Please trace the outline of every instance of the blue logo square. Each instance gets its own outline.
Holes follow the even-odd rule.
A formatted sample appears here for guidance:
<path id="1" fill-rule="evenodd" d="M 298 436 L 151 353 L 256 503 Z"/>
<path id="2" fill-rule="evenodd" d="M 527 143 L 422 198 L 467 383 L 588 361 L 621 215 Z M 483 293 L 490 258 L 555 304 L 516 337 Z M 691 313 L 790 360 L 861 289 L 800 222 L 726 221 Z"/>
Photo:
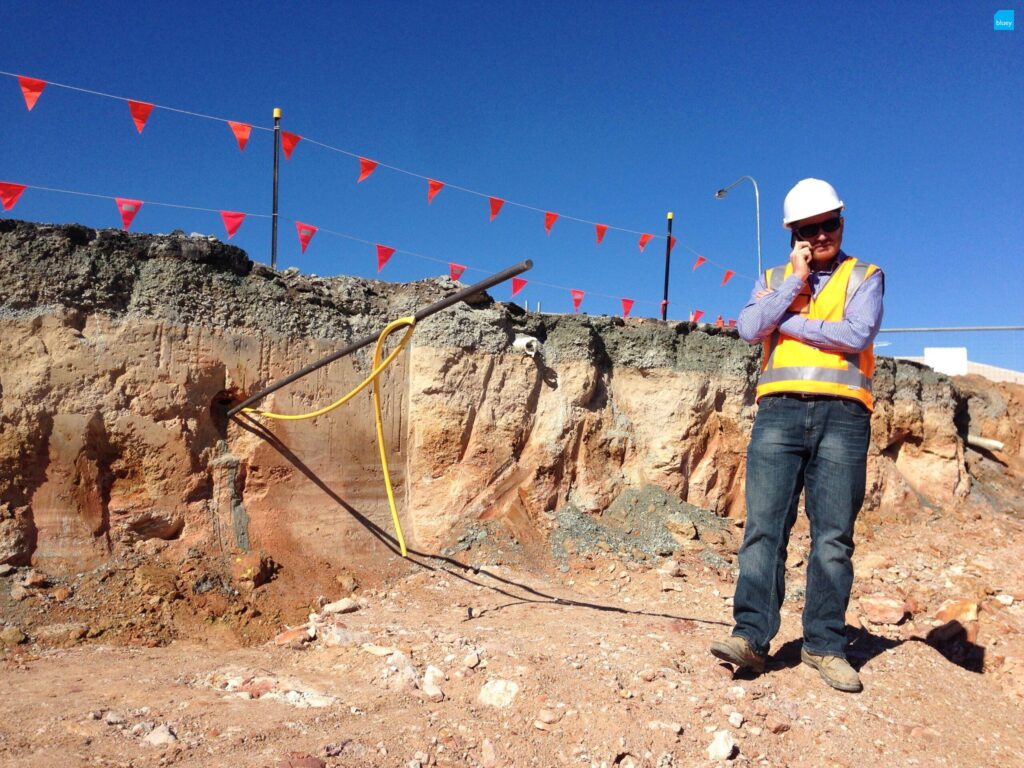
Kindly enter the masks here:
<path id="1" fill-rule="evenodd" d="M 1015 28 L 1015 17 L 1014 10 L 1010 9 L 1008 10 L 998 10 L 994 15 L 994 31 L 1013 31 Z"/>

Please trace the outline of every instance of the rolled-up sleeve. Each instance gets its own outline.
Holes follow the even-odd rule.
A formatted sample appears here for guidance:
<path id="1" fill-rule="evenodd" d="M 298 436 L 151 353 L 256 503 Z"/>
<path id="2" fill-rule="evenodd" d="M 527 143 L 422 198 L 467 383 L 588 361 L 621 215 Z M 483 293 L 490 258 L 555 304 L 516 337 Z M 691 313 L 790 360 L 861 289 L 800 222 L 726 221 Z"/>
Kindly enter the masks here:
<path id="1" fill-rule="evenodd" d="M 773 290 L 758 298 L 758 294 L 766 291 L 766 283 L 763 273 L 755 285 L 748 302 L 741 311 L 737 323 L 737 330 L 741 338 L 751 344 L 758 343 L 775 331 L 786 314 L 789 307 L 804 286 L 804 281 L 795 276 L 788 277 L 777 290 Z"/>

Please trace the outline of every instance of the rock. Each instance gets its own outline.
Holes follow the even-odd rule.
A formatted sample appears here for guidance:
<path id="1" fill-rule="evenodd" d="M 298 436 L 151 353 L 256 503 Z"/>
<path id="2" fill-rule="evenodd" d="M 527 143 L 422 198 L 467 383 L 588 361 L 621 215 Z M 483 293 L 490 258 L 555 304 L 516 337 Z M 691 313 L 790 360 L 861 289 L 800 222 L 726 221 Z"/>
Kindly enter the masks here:
<path id="1" fill-rule="evenodd" d="M 21 644 L 27 642 L 27 637 L 18 627 L 8 626 L 3 629 L 0 633 L 0 643 L 7 646 L 12 646 Z"/>
<path id="2" fill-rule="evenodd" d="M 732 759 L 737 751 L 736 743 L 730 731 L 720 730 L 715 733 L 713 740 L 707 749 L 708 756 L 710 760 L 715 761 L 728 760 Z"/>
<path id="3" fill-rule="evenodd" d="M 346 572 L 336 575 L 335 579 L 343 595 L 347 596 L 350 595 L 358 589 L 358 581 L 354 575 L 348 572 Z"/>
<path id="4" fill-rule="evenodd" d="M 16 583 L 11 586 L 10 593 L 12 599 L 16 601 L 20 601 L 24 600 L 30 596 L 29 592 L 23 585 Z"/>
<path id="5" fill-rule="evenodd" d="M 328 647 L 339 647 L 364 646 L 370 638 L 370 634 L 366 631 L 352 630 L 336 625 L 328 624 L 317 629 L 317 634 L 322 644 Z M 388 650 L 393 652 L 393 648 Z"/>
<path id="6" fill-rule="evenodd" d="M 276 568 L 276 564 L 269 556 L 261 552 L 252 551 L 242 554 L 236 554 L 231 564 L 231 574 L 232 580 L 238 587 L 248 590 L 254 589 L 266 583 L 272 578 Z"/>
<path id="7" fill-rule="evenodd" d="M 474 651 L 469 653 L 464 657 L 462 662 L 465 667 L 472 669 L 476 667 L 480 664 L 480 656 Z"/>
<path id="8" fill-rule="evenodd" d="M 902 599 L 897 599 L 880 595 L 872 595 L 859 598 L 858 604 L 865 617 L 870 623 L 893 625 L 901 623 L 906 615 L 906 608 Z"/>
<path id="9" fill-rule="evenodd" d="M 321 610 L 323 614 L 345 614 L 354 612 L 359 610 L 360 606 L 358 602 L 350 597 L 346 597 L 338 601 L 324 605 Z"/>
<path id="10" fill-rule="evenodd" d="M 735 711 L 728 715 L 728 721 L 731 726 L 738 729 L 743 725 L 744 721 L 744 716 L 739 711 Z"/>
<path id="11" fill-rule="evenodd" d="M 16 569 L 8 563 L 0 563 L 0 577 L 5 577 L 14 573 Z"/>
<path id="12" fill-rule="evenodd" d="M 124 715 L 118 712 L 112 710 L 105 713 L 103 720 L 108 725 L 121 725 L 125 723 L 126 719 Z"/>
<path id="13" fill-rule="evenodd" d="M 765 719 L 765 726 L 772 734 L 780 734 L 789 730 L 791 726 L 789 720 L 780 714 L 774 713 L 769 713 Z"/>
<path id="14" fill-rule="evenodd" d="M 435 666 L 428 666 L 425 672 L 421 686 L 421 690 L 431 701 L 438 702 L 442 701 L 445 696 L 439 684 L 445 680 L 445 674 Z"/>
<path id="15" fill-rule="evenodd" d="M 511 705 L 519 689 L 519 685 L 513 681 L 497 679 L 487 681 L 478 695 L 478 701 L 482 704 L 499 708 L 505 708 Z"/>
<path id="16" fill-rule="evenodd" d="M 697 538 L 697 529 L 694 523 L 690 520 L 667 519 L 664 525 L 666 529 L 676 541 L 681 542 L 691 541 Z"/>
<path id="17" fill-rule="evenodd" d="M 72 596 L 72 591 L 68 587 L 62 586 L 55 589 L 51 594 L 52 597 L 59 602 L 63 602 Z"/>
<path id="18" fill-rule="evenodd" d="M 375 656 L 382 657 L 389 656 L 397 652 L 395 648 L 383 646 L 381 646 L 369 642 L 361 644 L 361 650 L 362 650 Z"/>
<path id="19" fill-rule="evenodd" d="M 392 690 L 401 692 L 406 691 L 415 691 L 418 687 L 418 681 L 416 671 L 408 657 L 403 653 L 396 651 L 388 657 L 385 672 L 388 687 Z"/>
<path id="20" fill-rule="evenodd" d="M 659 573 L 667 577 L 679 577 L 684 575 L 684 571 L 680 562 L 673 558 L 667 558 L 658 569 Z"/>
<path id="21" fill-rule="evenodd" d="M 891 559 L 887 556 L 879 553 L 869 553 L 862 556 L 855 557 L 854 564 L 858 577 L 869 576 L 878 571 L 891 567 L 892 563 Z"/>
<path id="22" fill-rule="evenodd" d="M 147 735 L 141 740 L 148 745 L 156 747 L 167 746 L 173 744 L 178 740 L 175 732 L 170 726 L 162 724 L 157 726 Z"/>
<path id="23" fill-rule="evenodd" d="M 947 601 L 936 614 L 935 618 L 942 622 L 947 622 L 956 621 L 965 626 L 970 622 L 978 621 L 978 607 L 977 603 L 966 600 L 956 600 L 954 601 Z"/>
<path id="24" fill-rule="evenodd" d="M 35 570 L 30 570 L 24 577 L 22 581 L 22 585 L 28 588 L 41 588 L 48 585 L 48 580 L 45 574 Z"/>
<path id="25" fill-rule="evenodd" d="M 1014 602 L 1014 596 L 1010 594 L 998 594 L 994 597 L 996 601 L 1005 606 L 1012 606 Z"/>
<path id="26" fill-rule="evenodd" d="M 496 752 L 493 744 L 490 740 L 485 738 L 481 744 L 481 768 L 497 768 L 498 762 Z"/>
<path id="27" fill-rule="evenodd" d="M 326 763 L 322 760 L 306 753 L 298 752 L 289 752 L 275 764 L 275 768 L 326 768 Z"/>
<path id="28" fill-rule="evenodd" d="M 38 642 L 55 644 L 74 643 L 84 638 L 90 629 L 87 625 L 78 623 L 59 623 L 42 627 L 34 631 L 35 638 Z"/>
<path id="29" fill-rule="evenodd" d="M 561 714 L 551 709 L 543 708 L 538 713 L 537 720 L 545 724 L 553 724 L 558 722 L 561 718 Z"/>
<path id="30" fill-rule="evenodd" d="M 315 629 L 309 626 L 305 625 L 285 630 L 278 634 L 274 639 L 274 644 L 280 647 L 299 648 L 315 637 Z"/>
<path id="31" fill-rule="evenodd" d="M 664 730 L 672 733 L 678 735 L 682 734 L 684 728 L 682 724 L 677 722 L 667 722 L 655 720 L 648 723 L 648 727 L 652 730 Z"/>

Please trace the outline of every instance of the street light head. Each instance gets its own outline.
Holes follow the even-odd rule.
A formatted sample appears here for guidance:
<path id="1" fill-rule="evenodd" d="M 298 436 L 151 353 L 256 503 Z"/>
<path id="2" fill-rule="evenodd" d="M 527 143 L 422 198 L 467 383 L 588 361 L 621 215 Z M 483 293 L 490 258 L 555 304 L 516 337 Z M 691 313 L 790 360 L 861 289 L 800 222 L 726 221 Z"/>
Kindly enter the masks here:
<path id="1" fill-rule="evenodd" d="M 719 189 L 715 194 L 715 198 L 717 199 L 721 199 L 725 197 L 727 193 L 727 189 Z"/>

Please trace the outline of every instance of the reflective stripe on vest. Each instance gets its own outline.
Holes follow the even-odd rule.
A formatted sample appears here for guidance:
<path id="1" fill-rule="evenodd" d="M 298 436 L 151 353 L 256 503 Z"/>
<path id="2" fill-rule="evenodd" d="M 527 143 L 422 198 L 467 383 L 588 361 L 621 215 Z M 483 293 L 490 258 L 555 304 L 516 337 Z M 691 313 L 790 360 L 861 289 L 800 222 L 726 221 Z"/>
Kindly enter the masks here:
<path id="1" fill-rule="evenodd" d="M 757 388 L 757 397 L 782 392 L 799 392 L 825 394 L 856 399 L 864 403 L 868 408 L 872 407 L 870 374 L 875 365 L 871 346 L 859 353 L 843 353 L 820 350 L 776 331 L 765 341 L 762 369 Z M 826 294 L 829 287 L 828 282 L 817 297 L 810 299 L 809 309 L 818 306 L 821 310 L 812 313 L 811 319 L 836 318 L 837 309 L 842 318 L 853 295 L 875 269 L 872 265 L 849 256 L 851 264 L 847 267 L 845 262 L 837 267 L 830 280 L 846 278 L 845 295 L 836 296 L 834 290 Z M 765 284 L 769 290 L 778 290 L 786 278 L 787 267 L 769 269 L 765 275 Z M 777 355 L 782 341 L 787 350 L 785 367 L 775 367 L 780 362 Z M 824 366 L 816 362 L 824 351 L 838 364 Z M 793 365 L 803 358 L 807 365 Z M 823 297 L 828 302 L 823 306 L 819 303 Z M 842 307 L 837 307 L 837 301 L 842 301 Z"/>

